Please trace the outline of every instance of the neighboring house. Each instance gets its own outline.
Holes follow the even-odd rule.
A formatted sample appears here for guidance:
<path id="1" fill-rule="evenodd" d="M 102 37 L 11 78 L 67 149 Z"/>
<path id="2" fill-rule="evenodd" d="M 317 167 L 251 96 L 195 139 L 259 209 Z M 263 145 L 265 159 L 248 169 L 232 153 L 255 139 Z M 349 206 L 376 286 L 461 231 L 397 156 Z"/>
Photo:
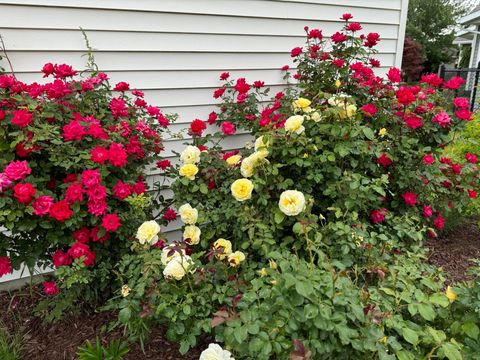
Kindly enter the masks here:
<path id="1" fill-rule="evenodd" d="M 468 68 L 477 68 L 480 61 L 480 6 L 476 6 L 471 13 L 459 19 L 458 24 L 464 28 L 456 33 L 456 37 L 453 43 L 458 45 L 462 48 L 466 47 L 470 47 L 470 58 Z M 475 72 L 470 72 L 466 78 L 467 82 L 465 86 L 465 90 L 470 92 L 470 96 L 474 96 L 472 90 L 475 84 Z"/>
<path id="2" fill-rule="evenodd" d="M 220 84 L 218 77 L 221 71 L 230 71 L 233 77 L 244 76 L 248 81 L 261 80 L 276 90 L 282 88 L 282 72 L 278 69 L 290 62 L 289 49 L 302 45 L 305 37 L 304 26 L 322 29 L 326 37 L 341 27 L 340 15 L 351 12 L 355 20 L 361 23 L 365 32 L 378 32 L 382 39 L 378 47 L 382 74 L 391 66 L 401 67 L 408 0 L 143 0 L 0 0 L 0 33 L 4 39 L 7 51 L 17 77 L 21 80 L 30 81 L 42 79 L 39 71 L 45 62 L 70 64 L 81 70 L 85 63 L 85 45 L 79 26 L 86 31 L 100 69 L 108 73 L 113 82 L 122 80 L 145 91 L 147 101 L 160 107 L 163 112 L 179 113 L 179 121 L 171 127 L 176 131 L 186 127 L 195 118 L 206 119 L 209 113 L 214 110 L 216 102 L 211 95 Z M 165 139 L 166 155 L 173 157 L 172 150 L 179 151 L 184 147 L 179 139 Z M 247 133 L 230 138 L 224 145 L 228 148 L 241 147 L 249 138 Z M 179 224 L 174 222 L 167 230 L 174 237 Z M 3 61 L 2 66 L 8 69 L 8 64 Z"/>

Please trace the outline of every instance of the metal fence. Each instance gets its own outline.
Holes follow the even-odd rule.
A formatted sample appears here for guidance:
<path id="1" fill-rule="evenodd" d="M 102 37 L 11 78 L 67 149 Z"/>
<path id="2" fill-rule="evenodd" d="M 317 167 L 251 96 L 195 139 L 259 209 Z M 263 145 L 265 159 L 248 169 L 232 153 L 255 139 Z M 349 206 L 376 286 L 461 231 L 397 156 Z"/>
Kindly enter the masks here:
<path id="1" fill-rule="evenodd" d="M 439 70 L 439 76 L 446 81 L 450 80 L 452 77 L 459 76 L 463 78 L 466 82 L 463 86 L 455 91 L 455 95 L 465 97 L 470 100 L 470 111 L 479 110 L 479 104 L 477 100 L 477 90 L 479 81 L 480 73 L 480 61 L 477 65 L 477 68 L 447 68 L 444 64 L 440 65 Z"/>

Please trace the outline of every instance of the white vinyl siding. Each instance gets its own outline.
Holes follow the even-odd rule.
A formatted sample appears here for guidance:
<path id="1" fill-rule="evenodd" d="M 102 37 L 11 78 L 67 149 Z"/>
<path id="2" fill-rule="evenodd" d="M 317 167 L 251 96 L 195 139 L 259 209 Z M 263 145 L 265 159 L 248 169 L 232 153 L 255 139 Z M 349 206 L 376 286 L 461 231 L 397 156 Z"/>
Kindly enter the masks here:
<path id="1" fill-rule="evenodd" d="M 148 102 L 161 107 L 164 113 L 174 112 L 179 114 L 179 122 L 172 127 L 178 131 L 196 118 L 205 119 L 218 102 L 211 95 L 219 85 L 218 74 L 223 71 L 230 71 L 233 76 L 245 76 L 248 81 L 263 80 L 275 90 L 282 89 L 282 73 L 279 69 L 286 64 L 291 64 L 289 53 L 292 47 L 304 45 L 304 26 L 321 29 L 327 38 L 341 27 L 340 15 L 349 11 L 363 27 L 365 32 L 378 32 L 382 39 L 377 57 L 382 63 L 381 74 L 392 66 L 400 66 L 408 0 L 164 0 L 0 0 L 0 30 L 17 77 L 24 81 L 41 81 L 39 71 L 45 62 L 72 64 L 78 71 L 86 63 L 84 42 L 80 27 L 86 31 L 100 69 L 108 73 L 113 83 L 126 80 L 132 87 L 144 90 Z M 246 133 L 225 140 L 225 146 L 232 149 L 240 147 L 250 138 Z M 165 139 L 166 155 L 172 157 L 172 150 L 179 151 L 183 148 L 182 141 Z M 171 224 L 168 229 L 173 231 L 177 224 Z M 4 60 L 1 65 L 8 69 L 8 65 Z"/>

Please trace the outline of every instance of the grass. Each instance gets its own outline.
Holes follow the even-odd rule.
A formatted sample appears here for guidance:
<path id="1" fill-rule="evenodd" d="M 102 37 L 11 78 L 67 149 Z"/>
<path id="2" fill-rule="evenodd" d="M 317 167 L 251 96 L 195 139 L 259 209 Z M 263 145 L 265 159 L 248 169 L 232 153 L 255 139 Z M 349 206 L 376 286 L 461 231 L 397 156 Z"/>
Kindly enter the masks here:
<path id="1" fill-rule="evenodd" d="M 12 333 L 8 331 L 4 325 L 0 323 L 0 359 L 5 360 L 21 360 L 24 347 L 24 336 L 21 332 L 16 332 Z"/>

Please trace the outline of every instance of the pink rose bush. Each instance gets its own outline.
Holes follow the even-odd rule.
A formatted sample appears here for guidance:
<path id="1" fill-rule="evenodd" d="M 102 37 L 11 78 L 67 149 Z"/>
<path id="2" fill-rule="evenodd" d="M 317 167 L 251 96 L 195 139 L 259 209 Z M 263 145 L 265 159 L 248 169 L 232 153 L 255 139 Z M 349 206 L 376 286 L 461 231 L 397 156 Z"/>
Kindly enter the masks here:
<path id="1" fill-rule="evenodd" d="M 477 353 L 476 336 L 465 328 L 478 328 L 478 301 L 455 301 L 461 290 L 468 300 L 468 289 L 443 290 L 445 280 L 440 272 L 425 264 L 422 242 L 443 230 L 450 213 L 464 209 L 478 193 L 479 177 L 475 152 L 459 160 L 442 153 L 455 132 L 461 132 L 472 116 L 464 100 L 454 97 L 463 80 L 455 78 L 445 83 L 434 74 L 425 75 L 418 85 L 403 84 L 401 70 L 391 67 L 383 78 L 374 47 L 382 40 L 378 33 L 363 33 L 361 23 L 351 22 L 352 14 L 343 14 L 344 28 L 328 36 L 320 29 L 306 29 L 306 45 L 290 50 L 295 67 L 283 66 L 289 86 L 274 95 L 263 84 L 221 74 L 222 85 L 212 95 L 221 102 L 218 110 L 206 120 L 196 119 L 190 128 L 193 139 L 180 154 L 180 164 L 173 170 L 179 175 L 172 187 L 183 230 L 172 243 L 160 242 L 159 227 L 152 219 L 141 225 L 135 234 L 138 241 L 118 265 L 119 282 L 123 283 L 109 307 L 119 311 L 118 323 L 127 327 L 134 339 L 153 323 L 168 324 L 167 336 L 180 341 L 180 352 L 185 353 L 204 334 L 223 342 L 235 358 L 244 359 L 380 359 L 459 358 Z M 227 150 L 218 145 L 222 138 L 247 129 L 254 138 L 243 149 Z M 159 167 L 171 166 L 160 162 Z"/>
<path id="2" fill-rule="evenodd" d="M 120 82 L 112 88 L 106 74 L 94 71 L 89 76 L 77 78 L 77 71 L 64 64 L 46 64 L 42 70 L 44 77 L 52 79 L 44 84 L 26 84 L 9 75 L 0 75 L 0 224 L 9 231 L 0 233 L 1 276 L 24 263 L 31 268 L 36 264 L 53 264 L 58 270 L 58 287 L 48 283 L 44 284 L 45 292 L 50 295 L 62 294 L 62 290 L 78 284 L 78 290 L 90 286 L 97 293 L 104 291 L 103 297 L 108 296 L 110 275 L 107 270 L 112 268 L 123 253 L 128 250 L 132 231 L 158 202 L 146 193 L 147 187 L 145 182 L 147 166 L 157 160 L 162 149 L 162 132 L 169 123 L 169 119 L 157 108 L 146 103 L 143 92 L 136 90 L 130 91 L 128 83 Z"/>

